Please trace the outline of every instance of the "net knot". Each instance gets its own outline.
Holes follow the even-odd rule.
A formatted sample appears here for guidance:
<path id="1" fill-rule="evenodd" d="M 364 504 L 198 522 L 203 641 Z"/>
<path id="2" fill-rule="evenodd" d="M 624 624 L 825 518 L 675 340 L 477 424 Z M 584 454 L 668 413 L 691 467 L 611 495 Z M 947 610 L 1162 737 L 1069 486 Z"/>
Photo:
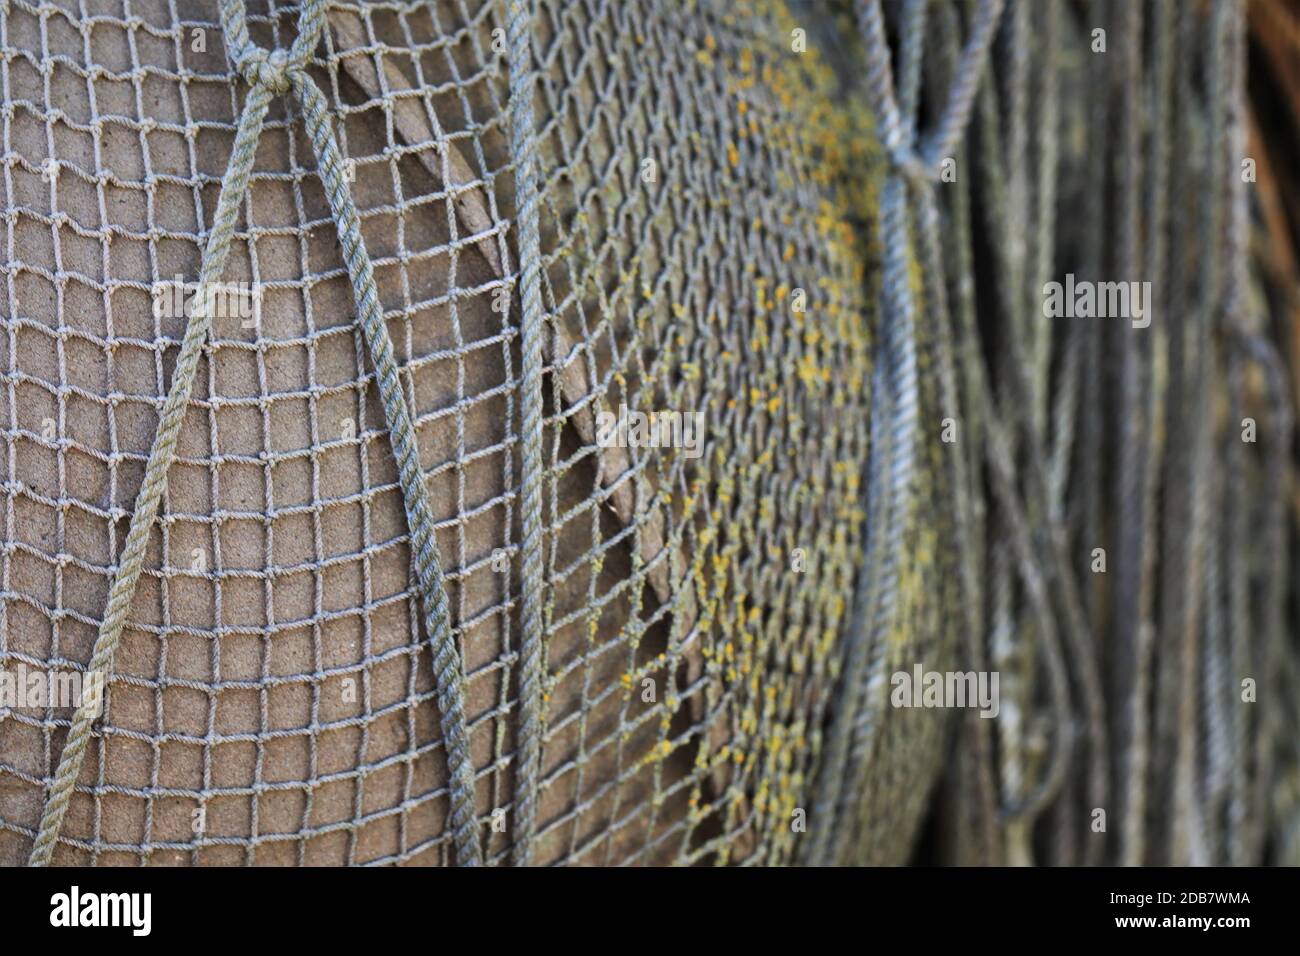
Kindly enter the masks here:
<path id="1" fill-rule="evenodd" d="M 247 53 L 242 61 L 235 64 L 240 75 L 252 86 L 263 86 L 277 96 L 287 94 L 291 87 L 291 72 L 303 70 L 301 65 L 291 65 L 287 51 L 280 49 L 268 52 L 254 47 L 254 51 Z"/>

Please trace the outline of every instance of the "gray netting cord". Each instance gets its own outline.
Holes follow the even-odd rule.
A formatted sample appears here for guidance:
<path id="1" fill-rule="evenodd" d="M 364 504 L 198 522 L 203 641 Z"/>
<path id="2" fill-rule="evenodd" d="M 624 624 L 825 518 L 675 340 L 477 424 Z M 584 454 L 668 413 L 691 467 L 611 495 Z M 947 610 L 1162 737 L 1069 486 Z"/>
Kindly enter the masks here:
<path id="1" fill-rule="evenodd" d="M 1251 267 L 1252 213 L 1235 168 L 1246 146 L 1245 15 L 1236 0 L 748 0 L 8 0 L 0 5 L 5 262 L 0 273 L 0 666 L 106 678 L 104 715 L 47 701 L 0 711 L 0 864 L 894 864 L 925 851 L 958 863 L 1241 863 L 1300 858 L 1300 778 L 1289 592 L 1292 384 Z M 1151 280 L 1152 323 L 1043 319 L 1045 284 L 1065 277 Z M 890 705 L 891 674 L 925 670 L 1001 674 L 999 714 Z M 195 295 L 189 316 L 150 310 L 150 295 L 179 275 L 258 289 L 261 315 L 250 329 Z M 623 414 L 699 416 L 698 441 L 605 441 L 604 422 Z M 1240 675 L 1259 679 L 1258 703 L 1238 703 Z M 1256 417 L 1260 441 L 1245 444 L 1232 425 Z"/>
<path id="2" fill-rule="evenodd" d="M 648 189 L 628 167 L 634 158 L 698 148 L 669 117 L 730 93 L 709 50 L 683 48 L 676 22 L 622 5 L 388 2 L 330 5 L 322 52 L 275 54 L 286 14 L 315 16 L 315 8 L 249 7 L 257 47 L 227 10 L 223 57 L 191 56 L 190 34 L 211 26 L 152 0 L 102 13 L 14 2 L 3 20 L 9 149 L 6 526 L 3 660 L 95 674 L 116 640 L 109 712 L 87 735 L 85 714 L 6 712 L 0 720 L 0 855 L 59 859 L 390 862 L 474 857 L 464 846 L 462 751 L 437 624 L 425 579 L 410 588 L 407 542 L 421 573 L 429 553 L 397 428 L 369 426 L 371 394 L 384 424 L 401 413 L 373 327 L 368 278 L 313 87 L 319 85 L 357 172 L 352 192 L 412 406 L 464 661 L 466 714 L 480 804 L 510 812 L 510 835 L 485 835 L 493 861 L 689 859 L 790 852 L 758 835 L 808 781 L 809 743 L 826 708 L 829 652 L 860 523 L 853 511 L 864 405 L 849 384 L 867 369 L 854 238 L 821 206 L 828 187 L 785 193 L 774 180 L 814 183 L 814 152 L 796 135 L 776 153 L 760 152 L 757 116 L 792 117 L 756 73 L 780 62 L 761 18 L 719 19 L 714 55 L 748 75 L 750 119 L 725 135 L 732 149 L 672 166 Z M 200 311 L 175 332 L 137 299 L 177 269 L 215 283 L 225 233 L 233 232 L 226 272 L 258 282 L 275 303 L 252 336 Z M 611 403 L 705 409 L 721 429 L 698 467 L 680 453 L 594 448 L 595 412 Z M 797 283 L 837 324 L 796 343 L 801 379 L 734 361 L 771 338 L 773 306 L 751 295 L 757 278 L 782 300 Z M 824 584 L 795 596 L 772 589 L 770 552 L 798 545 L 760 520 L 776 500 L 798 502 Z M 674 81 L 649 97 L 610 62 L 674 65 Z M 820 436 L 819 454 L 778 461 L 800 427 Z M 511 328 L 487 301 L 517 288 L 523 322 Z M 68 129 L 100 143 L 97 161 L 63 152 Z M 797 224 L 780 247 L 760 237 L 763 217 Z M 506 222 L 516 221 L 524 271 L 507 267 Z M 91 242 L 104 254 L 102 268 L 59 251 Z M 55 438 L 26 417 L 54 399 Z M 692 249 L 707 249 L 705 275 L 681 281 Z M 810 622 L 797 642 L 780 636 L 786 616 Z M 689 309 L 715 316 L 709 334 L 681 320 Z M 649 678 L 668 692 L 646 708 L 638 687 Z M 27 189 L 45 167 L 49 208 Z M 485 55 L 496 22 L 512 42 Z M 316 168 L 294 151 L 305 128 Z M 47 513 L 60 530 L 33 543 Z M 621 221 L 606 218 L 622 191 Z"/>
<path id="3" fill-rule="evenodd" d="M 459 864 L 481 864 L 465 729 L 460 655 L 449 627 L 447 600 L 433 534 L 433 521 L 415 444 L 415 435 L 375 289 L 375 281 L 324 98 L 303 67 L 319 41 L 325 25 L 326 0 L 304 0 L 299 13 L 298 34 L 290 50 L 267 52 L 251 43 L 242 0 L 221 0 L 220 8 L 227 53 L 236 71 L 250 85 L 200 273 L 199 290 L 210 288 L 221 279 L 238 212 L 245 195 L 262 126 L 272 98 L 293 92 L 299 104 L 338 231 L 358 313 L 377 375 L 382 404 L 398 466 L 426 625 L 432 647 L 439 706 L 452 779 L 451 818 Z M 89 673 L 108 676 L 143 564 L 145 546 L 160 503 L 211 319 L 206 295 L 199 295 L 187 328 L 103 620 L 89 667 Z M 50 863 L 95 718 L 92 700 L 78 706 L 49 794 L 31 855 L 31 865 L 44 866 Z"/>

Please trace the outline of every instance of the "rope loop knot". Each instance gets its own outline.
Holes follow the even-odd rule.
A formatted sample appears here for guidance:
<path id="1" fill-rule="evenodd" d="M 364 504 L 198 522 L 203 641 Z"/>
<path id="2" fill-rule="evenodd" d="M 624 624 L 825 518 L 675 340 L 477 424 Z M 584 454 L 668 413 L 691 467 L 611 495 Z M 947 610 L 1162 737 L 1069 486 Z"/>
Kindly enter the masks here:
<path id="1" fill-rule="evenodd" d="M 887 155 L 892 171 L 917 188 L 939 180 L 937 165 L 928 163 L 924 157 L 910 147 L 898 144 L 891 147 L 886 143 Z"/>
<path id="2" fill-rule="evenodd" d="M 224 0 L 220 8 L 227 55 L 236 72 L 252 87 L 265 89 L 274 96 L 286 95 L 293 88 L 295 77 L 305 74 L 307 62 L 320 40 L 325 22 L 325 0 L 304 0 L 299 9 L 297 36 L 289 50 L 277 49 L 268 51 L 252 41 L 248 31 L 244 0 Z"/>
<path id="3" fill-rule="evenodd" d="M 255 47 L 252 51 L 246 52 L 243 60 L 234 62 L 236 69 L 250 86 L 263 86 L 276 96 L 286 95 L 291 87 L 289 72 L 289 58 L 286 51 L 279 49 L 269 52 Z"/>

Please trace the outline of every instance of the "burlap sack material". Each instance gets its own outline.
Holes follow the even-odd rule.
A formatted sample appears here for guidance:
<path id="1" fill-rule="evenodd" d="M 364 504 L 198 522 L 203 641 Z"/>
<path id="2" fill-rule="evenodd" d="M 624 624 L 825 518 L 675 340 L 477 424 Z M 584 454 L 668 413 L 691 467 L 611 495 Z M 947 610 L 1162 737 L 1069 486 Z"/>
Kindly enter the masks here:
<path id="1" fill-rule="evenodd" d="M 783 862 L 795 857 L 793 818 L 810 799 L 863 536 L 860 491 L 868 405 L 870 253 L 860 243 L 878 168 L 813 63 L 782 56 L 791 26 L 778 6 L 544 1 L 534 19 L 547 333 L 545 456 L 545 723 L 534 863 Z M 334 229 L 300 123 L 282 99 L 271 110 L 225 280 L 259 289 L 259 323 L 216 320 L 99 726 L 78 782 L 55 863 L 241 864 L 451 863 L 447 774 L 396 474 Z M 2 17 L 6 238 L 0 406 L 5 438 L 0 664 L 79 670 L 88 660 L 185 321 L 151 308 L 157 284 L 195 277 L 245 89 L 226 61 L 214 3 L 102 0 L 55 6 L 12 0 Z M 485 859 L 500 863 L 510 852 L 518 705 L 519 371 L 513 171 L 507 133 L 503 2 L 339 5 L 313 67 L 356 175 L 353 190 L 417 427 L 462 656 Z M 71 715 L 65 707 L 0 715 L 0 864 L 25 862 Z M 903 714 L 873 758 L 889 788 L 862 795 L 874 824 L 856 838 L 880 861 L 905 856 L 941 742 L 930 716 Z M 621 406 L 704 412 L 706 453 L 696 461 L 673 449 L 599 450 L 590 435 L 593 411 Z M 249 4 L 253 40 L 271 50 L 291 42 L 295 8 Z M 892 653 L 938 638 L 928 629 L 900 631 Z M 807 315 L 789 308 L 796 289 L 807 295 Z M 911 790 L 915 803 L 881 797 Z"/>

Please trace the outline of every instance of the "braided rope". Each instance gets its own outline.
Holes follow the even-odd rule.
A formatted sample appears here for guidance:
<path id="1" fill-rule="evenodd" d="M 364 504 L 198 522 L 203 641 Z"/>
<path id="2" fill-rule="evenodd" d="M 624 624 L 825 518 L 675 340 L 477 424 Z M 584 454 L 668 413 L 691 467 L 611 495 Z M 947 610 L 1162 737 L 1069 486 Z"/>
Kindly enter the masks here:
<path id="1" fill-rule="evenodd" d="M 450 625 L 446 593 L 438 560 L 432 511 L 420 466 L 416 438 L 377 293 L 371 261 L 362 242 L 359 217 L 347 185 L 343 160 L 331 125 L 326 99 L 304 68 L 324 29 L 325 0 L 304 0 L 299 13 L 298 34 L 290 50 L 265 51 L 250 41 L 242 0 L 221 0 L 221 19 L 229 59 L 251 88 L 245 103 L 200 273 L 200 292 L 220 279 L 234 232 L 238 209 L 247 193 L 259 135 L 272 97 L 292 92 L 300 105 L 339 237 L 360 321 L 375 368 L 382 406 L 399 472 L 426 629 L 432 646 L 434 674 L 451 783 L 451 818 L 458 864 L 475 866 L 482 862 L 474 808 L 474 785 L 464 713 L 460 654 Z M 201 351 L 211 324 L 204 295 L 199 296 L 187 328 L 108 604 L 92 656 L 89 673 L 108 677 L 142 567 L 147 542 L 166 484 Z M 92 702 L 84 701 L 77 711 L 46 803 L 31 857 L 31 865 L 48 866 L 81 767 L 95 716 Z"/>
<path id="2" fill-rule="evenodd" d="M 513 861 L 516 866 L 529 864 L 540 761 L 542 710 L 543 577 L 542 556 L 542 363 L 541 342 L 543 327 L 540 266 L 541 262 L 533 105 L 533 74 L 531 60 L 531 4 L 523 0 L 511 3 L 508 31 L 511 137 L 516 186 L 522 313 L 522 464 L 521 497 L 522 525 L 521 666 L 519 685 L 521 708 L 519 735 L 522 753 L 516 776 Z"/>

